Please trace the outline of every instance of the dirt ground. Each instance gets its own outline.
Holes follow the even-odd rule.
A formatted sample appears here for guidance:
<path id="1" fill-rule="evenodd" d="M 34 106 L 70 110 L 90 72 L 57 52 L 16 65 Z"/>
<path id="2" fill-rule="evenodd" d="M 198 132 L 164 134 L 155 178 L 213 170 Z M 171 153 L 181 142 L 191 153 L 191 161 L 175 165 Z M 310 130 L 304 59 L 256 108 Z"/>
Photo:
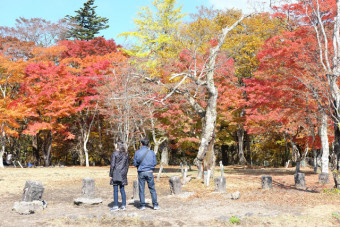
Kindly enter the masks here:
<path id="1" fill-rule="evenodd" d="M 24 168 L 10 168 L 0 169 L 0 226 L 139 226 L 230 226 L 234 225 L 245 226 L 340 226 L 340 192 L 333 189 L 334 182 L 330 173 L 331 182 L 326 185 L 318 185 L 318 175 L 313 173 L 309 168 L 301 169 L 306 175 L 306 189 L 298 189 L 294 187 L 294 169 L 243 169 L 233 166 L 225 167 L 224 175 L 227 179 L 227 193 L 215 193 L 213 181 L 209 187 L 204 186 L 201 180 L 194 179 L 182 187 L 184 192 L 192 192 L 189 197 L 170 195 L 169 182 L 169 176 L 180 175 L 179 166 L 166 168 L 160 181 L 155 183 L 161 209 L 156 211 L 151 209 L 153 204 L 149 203 L 147 209 L 143 211 L 138 211 L 138 204 L 130 200 L 132 194 L 132 182 L 137 179 L 136 168 L 130 167 L 128 175 L 129 184 L 126 188 L 127 198 L 127 211 L 109 212 L 112 205 L 112 188 L 109 184 L 108 172 L 110 167 L 84 167 Z M 43 198 L 49 205 L 44 211 L 29 215 L 20 215 L 12 211 L 13 203 L 21 200 L 23 190 L 26 180 L 41 181 L 45 188 Z M 77 206 L 73 204 L 73 199 L 79 197 L 81 193 L 82 179 L 88 177 L 94 178 L 96 183 L 96 196 L 103 199 L 103 204 L 92 206 Z M 273 190 L 261 190 L 261 175 L 272 175 L 273 181 Z M 237 191 L 242 194 L 239 200 L 231 200 L 227 194 Z M 187 174 L 195 178 L 197 173 L 195 169 Z M 150 198 L 150 194 L 146 188 L 146 199 Z M 215 175 L 219 177 L 220 171 L 216 169 Z M 230 220 L 235 220 L 239 223 L 232 224 Z"/>

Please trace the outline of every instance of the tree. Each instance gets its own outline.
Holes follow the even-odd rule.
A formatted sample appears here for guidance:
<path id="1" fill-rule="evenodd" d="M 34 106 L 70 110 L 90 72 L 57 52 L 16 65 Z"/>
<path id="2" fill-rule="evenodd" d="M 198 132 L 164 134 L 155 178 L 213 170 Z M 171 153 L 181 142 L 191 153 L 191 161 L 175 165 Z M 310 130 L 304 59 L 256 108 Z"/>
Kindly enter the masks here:
<path id="1" fill-rule="evenodd" d="M 155 8 L 155 13 L 148 7 L 142 7 L 137 14 L 137 18 L 133 21 L 137 27 L 136 31 L 130 32 L 123 32 L 120 36 L 136 38 L 136 42 L 133 46 L 131 50 L 127 50 L 128 54 L 133 56 L 144 57 L 148 56 L 153 61 L 149 62 L 151 67 L 156 67 L 158 60 L 172 56 L 178 52 L 173 44 L 175 40 L 174 39 L 181 21 L 185 14 L 181 13 L 182 6 L 176 9 L 175 7 L 177 0 L 155 0 L 151 3 Z M 151 55 L 155 57 L 150 57 Z"/>
<path id="2" fill-rule="evenodd" d="M 9 57 L 4 57 L 0 52 L 0 168 L 3 168 L 3 156 L 5 152 L 5 148 L 7 142 L 11 136 L 18 137 L 18 128 L 20 128 L 20 125 L 17 120 L 21 120 L 24 116 L 30 112 L 30 109 L 27 109 L 22 98 L 18 93 L 19 93 L 20 84 L 24 75 L 24 69 L 27 63 L 21 60 L 14 61 Z"/>
<path id="3" fill-rule="evenodd" d="M 304 60 L 309 62 L 309 65 L 294 58 L 290 58 L 290 62 L 294 63 L 295 70 L 300 75 L 295 77 L 306 87 L 313 96 L 314 100 L 318 103 L 318 107 L 321 114 L 321 140 L 323 145 L 322 172 L 328 176 L 328 167 L 329 149 L 327 133 L 327 118 L 330 117 L 334 124 L 334 134 L 335 138 L 334 147 L 335 153 L 339 158 L 340 152 L 340 141 L 339 118 L 340 94 L 338 86 L 338 79 L 340 75 L 340 37 L 339 33 L 340 23 L 340 2 L 331 0 L 321 1 L 313 0 L 307 1 L 299 1 L 293 4 L 289 4 L 279 7 L 276 15 L 283 21 L 290 22 L 286 25 L 291 29 L 285 35 L 290 38 L 281 41 L 287 41 L 294 45 L 301 45 L 300 54 L 305 56 Z M 286 55 L 290 57 L 291 53 L 285 51 Z M 295 33 L 296 37 L 292 36 Z"/>
<path id="4" fill-rule="evenodd" d="M 68 130 L 62 119 L 71 115 L 82 109 L 82 106 L 77 105 L 79 99 L 78 96 L 79 92 L 84 89 L 84 83 L 81 79 L 70 73 L 65 65 L 56 66 L 53 62 L 39 63 L 32 63 L 28 65 L 25 72 L 25 76 L 21 89 L 26 98 L 26 106 L 34 110 L 31 114 L 27 128 L 23 133 L 25 134 L 42 136 L 44 142 L 42 146 L 45 166 L 49 166 L 51 158 L 53 135 L 57 133 L 60 133 L 64 135 L 65 139 L 72 139 L 75 137 Z"/>
<path id="5" fill-rule="evenodd" d="M 85 154 L 85 162 L 86 166 L 89 166 L 89 158 L 87 146 L 90 136 L 90 134 L 100 107 L 98 107 L 100 99 L 98 96 L 99 93 L 98 88 L 109 82 L 112 72 L 115 73 L 115 67 L 126 60 L 126 55 L 117 49 L 121 46 L 115 44 L 114 40 L 106 40 L 101 37 L 97 37 L 89 41 L 81 40 L 73 40 L 75 41 L 66 40 L 59 43 L 60 46 L 66 47 L 65 51 L 61 54 L 61 63 L 69 66 L 72 68 L 73 74 L 82 79 L 86 86 L 80 91 L 78 95 L 81 102 L 82 110 L 78 112 L 74 120 L 78 123 L 80 131 L 80 140 L 82 144 L 82 148 L 79 152 L 81 166 L 83 163 L 83 154 Z"/>
<path id="6" fill-rule="evenodd" d="M 41 18 L 34 18 L 28 19 L 21 17 L 18 19 L 16 19 L 16 23 L 15 27 L 0 27 L 0 34 L 5 37 L 9 37 L 16 38 L 21 41 L 29 42 L 33 42 L 37 46 L 43 47 L 47 47 L 56 44 L 59 40 L 64 40 L 68 31 L 72 26 L 71 24 L 67 23 L 67 21 L 63 19 L 60 20 L 55 23 Z"/>
<path id="7" fill-rule="evenodd" d="M 108 19 L 104 17 L 97 16 L 95 10 L 98 6 L 93 6 L 94 2 L 94 0 L 86 0 L 88 1 L 84 3 L 84 7 L 79 10 L 75 11 L 76 15 L 77 16 L 73 16 L 67 15 L 66 18 L 69 22 L 74 23 L 77 27 L 70 30 L 67 36 L 68 38 L 72 38 L 82 40 L 86 40 L 88 41 L 94 39 L 96 34 L 98 34 L 100 30 L 106 29 L 110 26 L 105 24 L 109 23 L 108 22 Z"/>
<path id="8" fill-rule="evenodd" d="M 257 59 L 257 54 L 266 40 L 271 37 L 278 34 L 281 31 L 277 20 L 270 17 L 270 15 L 266 13 L 262 13 L 246 19 L 243 21 L 242 26 L 238 26 L 235 30 L 231 32 L 228 38 L 228 42 L 224 44 L 223 48 L 231 53 L 234 60 L 234 64 L 235 70 L 234 75 L 239 79 L 228 85 L 226 84 L 224 79 L 220 80 L 224 86 L 221 86 L 217 86 L 224 91 L 219 97 L 221 103 L 225 98 L 235 100 L 228 105 L 224 105 L 224 110 L 219 105 L 219 113 L 223 115 L 232 111 L 232 113 L 227 120 L 224 124 L 228 122 L 230 126 L 234 128 L 237 140 L 237 148 L 239 164 L 244 165 L 248 162 L 245 157 L 245 149 L 250 147 L 250 139 L 247 131 L 245 128 L 245 121 L 247 113 L 245 110 L 246 106 L 247 94 L 244 89 L 243 79 L 247 78 L 251 78 L 258 67 L 259 62 Z M 242 12 L 235 10 L 229 10 L 224 12 L 221 10 L 215 18 L 217 24 L 221 27 L 231 22 L 228 21 L 233 20 L 233 15 L 238 15 Z M 224 85 L 228 87 L 227 90 Z M 236 91 L 232 93 L 229 91 Z"/>

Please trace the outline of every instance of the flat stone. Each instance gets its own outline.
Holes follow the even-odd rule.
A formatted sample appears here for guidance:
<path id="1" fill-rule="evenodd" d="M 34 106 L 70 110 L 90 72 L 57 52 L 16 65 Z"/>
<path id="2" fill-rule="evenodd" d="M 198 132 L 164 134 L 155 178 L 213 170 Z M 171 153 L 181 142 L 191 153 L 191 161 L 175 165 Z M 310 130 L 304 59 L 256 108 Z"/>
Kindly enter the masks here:
<path id="1" fill-rule="evenodd" d="M 100 198 L 89 198 L 82 197 L 74 199 L 74 204 L 77 205 L 83 205 L 81 204 L 88 205 L 97 205 L 103 202 L 104 201 Z"/>
<path id="2" fill-rule="evenodd" d="M 40 201 L 34 200 L 36 201 L 27 202 L 25 201 L 15 202 L 13 207 L 12 210 L 18 213 L 23 215 L 32 214 L 36 212 L 36 211 L 40 211 L 44 210 L 45 207 L 46 209 L 46 204 L 44 201 Z"/>

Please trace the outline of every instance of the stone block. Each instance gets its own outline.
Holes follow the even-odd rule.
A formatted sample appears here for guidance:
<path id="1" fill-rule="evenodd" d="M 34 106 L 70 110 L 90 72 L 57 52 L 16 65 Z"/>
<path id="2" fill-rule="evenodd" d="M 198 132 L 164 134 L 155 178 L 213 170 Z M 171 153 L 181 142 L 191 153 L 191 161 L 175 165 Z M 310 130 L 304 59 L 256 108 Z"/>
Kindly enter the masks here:
<path id="1" fill-rule="evenodd" d="M 182 186 L 180 177 L 176 176 L 174 176 L 169 178 L 169 182 L 171 194 L 181 194 L 182 192 Z"/>
<path id="2" fill-rule="evenodd" d="M 305 174 L 303 173 L 296 173 L 295 175 L 294 173 L 295 186 L 299 188 L 304 188 L 306 187 L 305 182 Z"/>
<path id="3" fill-rule="evenodd" d="M 265 175 L 261 176 L 261 181 L 262 189 L 271 189 L 272 187 L 272 177 L 269 175 Z"/>
<path id="4" fill-rule="evenodd" d="M 86 198 L 94 198 L 95 194 L 95 182 L 93 178 L 84 178 L 82 181 L 82 196 Z"/>
<path id="5" fill-rule="evenodd" d="M 41 200 L 44 190 L 44 188 L 41 182 L 37 181 L 26 181 L 26 183 L 23 192 L 22 201 L 29 202 L 31 202 L 35 200 Z"/>
<path id="6" fill-rule="evenodd" d="M 329 183 L 329 173 L 320 173 L 319 176 L 319 184 L 325 184 Z"/>
<path id="7" fill-rule="evenodd" d="M 217 177 L 214 179 L 215 183 L 215 191 L 218 192 L 222 192 L 222 193 L 226 192 L 226 179 L 227 178 L 223 177 L 219 176 L 221 177 Z"/>
<path id="8" fill-rule="evenodd" d="M 133 195 L 132 199 L 136 201 L 139 201 L 140 200 L 139 195 L 139 187 L 138 180 L 134 180 L 133 183 Z"/>

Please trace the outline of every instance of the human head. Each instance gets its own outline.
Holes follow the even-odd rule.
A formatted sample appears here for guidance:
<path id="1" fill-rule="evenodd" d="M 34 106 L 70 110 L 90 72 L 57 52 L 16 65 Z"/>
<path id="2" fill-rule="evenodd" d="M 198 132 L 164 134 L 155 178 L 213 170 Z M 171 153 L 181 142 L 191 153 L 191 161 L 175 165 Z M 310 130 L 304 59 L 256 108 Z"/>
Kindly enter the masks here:
<path id="1" fill-rule="evenodd" d="M 120 140 L 116 142 L 116 149 L 120 152 L 125 152 L 126 150 L 125 144 L 121 141 Z"/>
<path id="2" fill-rule="evenodd" d="M 148 138 L 145 138 L 141 140 L 141 144 L 144 146 L 148 146 L 149 145 L 149 141 Z"/>

